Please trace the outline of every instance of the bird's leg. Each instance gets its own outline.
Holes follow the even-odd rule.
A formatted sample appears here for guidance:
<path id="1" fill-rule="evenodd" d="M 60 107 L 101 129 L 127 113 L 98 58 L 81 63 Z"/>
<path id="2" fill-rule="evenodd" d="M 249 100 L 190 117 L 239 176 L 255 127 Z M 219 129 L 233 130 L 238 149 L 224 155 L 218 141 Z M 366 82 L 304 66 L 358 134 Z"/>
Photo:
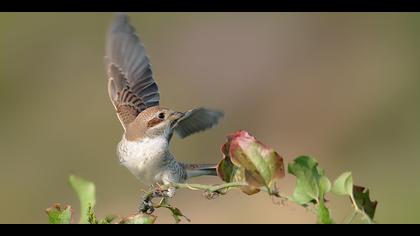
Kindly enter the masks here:
<path id="1" fill-rule="evenodd" d="M 162 189 L 161 185 L 160 184 L 156 184 L 157 186 L 156 190 L 155 188 L 156 195 L 159 195 L 159 197 L 168 198 L 172 198 L 174 197 L 176 188 L 174 187 L 170 187 L 167 189 Z"/>
<path id="2" fill-rule="evenodd" d="M 170 198 L 174 197 L 176 189 L 174 187 L 170 187 L 166 190 L 162 189 L 161 185 L 157 184 L 156 185 L 156 186 L 152 185 L 151 188 L 152 190 L 146 193 L 142 198 L 139 208 L 139 212 L 142 213 L 150 214 L 154 212 L 155 208 L 152 201 L 155 198 L 162 198 L 166 200 L 166 198 Z M 159 204 L 158 206 L 155 207 L 159 207 Z"/>
<path id="3" fill-rule="evenodd" d="M 159 195 L 156 191 L 156 186 L 152 185 L 149 187 L 149 191 L 145 192 L 145 194 L 143 195 L 139 205 L 139 213 L 143 213 L 150 214 L 154 212 L 155 208 L 152 200 L 157 197 L 159 197 Z"/>
<path id="4" fill-rule="evenodd" d="M 142 197 L 139 208 L 139 213 L 144 213 L 149 214 L 153 213 L 155 209 L 154 208 L 152 200 L 154 196 L 153 192 L 151 192 L 142 196 Z"/>

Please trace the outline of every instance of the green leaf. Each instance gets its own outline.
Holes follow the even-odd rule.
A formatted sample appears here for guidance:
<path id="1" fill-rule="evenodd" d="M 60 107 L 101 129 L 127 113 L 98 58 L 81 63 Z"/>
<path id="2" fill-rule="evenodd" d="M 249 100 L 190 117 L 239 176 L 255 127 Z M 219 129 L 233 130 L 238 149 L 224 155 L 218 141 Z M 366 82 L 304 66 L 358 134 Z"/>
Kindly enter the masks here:
<path id="1" fill-rule="evenodd" d="M 325 176 L 321 176 L 319 180 L 319 186 L 320 192 L 318 208 L 317 210 L 318 222 L 324 224 L 333 224 L 333 221 L 330 215 L 329 209 L 325 206 L 325 202 L 324 198 L 326 193 L 328 193 L 331 189 L 331 183 L 329 179 Z"/>
<path id="2" fill-rule="evenodd" d="M 327 224 L 332 224 L 334 223 L 332 219 L 331 218 L 329 210 L 325 205 L 323 200 L 321 204 L 321 201 L 320 203 L 317 210 L 318 223 Z"/>
<path id="3" fill-rule="evenodd" d="M 372 201 L 370 198 L 369 194 L 369 190 L 364 188 L 364 187 L 359 186 L 355 186 L 354 185 L 353 190 L 354 199 L 359 209 L 362 209 L 371 220 L 373 220 L 375 215 L 376 207 L 378 202 L 376 201 Z"/>
<path id="4" fill-rule="evenodd" d="M 296 188 L 291 198 L 300 205 L 307 204 L 311 202 L 319 202 L 320 196 L 329 191 L 331 186 L 330 182 L 324 174 L 324 171 L 318 167 L 318 163 L 314 158 L 306 156 L 300 156 L 288 165 L 288 172 L 293 175 L 297 178 Z"/>
<path id="5" fill-rule="evenodd" d="M 71 206 L 67 206 L 63 208 L 58 204 L 57 204 L 52 207 L 45 210 L 48 216 L 49 222 L 51 224 L 70 224 L 72 221 L 72 210 Z"/>
<path id="6" fill-rule="evenodd" d="M 334 183 L 332 188 L 332 192 L 335 194 L 340 195 L 346 195 L 353 196 L 353 181 L 351 172 L 346 172 L 342 174 L 334 181 Z"/>
<path id="7" fill-rule="evenodd" d="M 326 193 L 330 192 L 331 188 L 331 183 L 329 179 L 325 176 L 321 176 L 319 180 L 319 186 L 320 192 L 318 210 L 318 221 L 323 224 L 332 224 L 333 222 L 330 215 L 329 209 L 325 206 L 325 202 L 324 197 Z"/>
<path id="8" fill-rule="evenodd" d="M 79 177 L 72 175 L 69 178 L 69 182 L 71 187 L 75 191 L 78 196 L 80 202 L 81 212 L 80 223 L 85 224 L 89 223 L 89 218 L 93 217 L 92 216 L 91 210 L 95 207 L 96 202 L 95 191 L 95 185 L 91 182 L 85 180 Z"/>
<path id="9" fill-rule="evenodd" d="M 170 206 L 171 205 L 168 205 L 164 206 L 164 207 L 170 210 L 174 219 L 175 219 L 175 222 L 178 223 L 181 221 L 181 217 L 185 218 L 186 220 L 190 222 L 190 219 L 184 215 L 183 214 L 178 208 Z"/>
<path id="10" fill-rule="evenodd" d="M 188 221 L 190 222 L 190 219 L 183 214 L 178 208 L 172 206 L 168 203 L 168 199 L 164 199 L 166 198 L 162 199 L 159 205 L 159 208 L 162 207 L 167 209 L 171 211 L 172 215 L 175 220 L 175 221 L 177 224 L 181 221 L 181 217 L 182 217 Z"/>
<path id="11" fill-rule="evenodd" d="M 373 219 L 377 205 L 377 201 L 371 201 L 369 195 L 369 190 L 365 191 L 364 187 L 353 185 L 353 180 L 351 172 L 345 172 L 338 177 L 334 182 L 333 189 L 332 187 L 332 192 L 338 195 L 348 195 L 350 198 L 354 206 L 356 211 L 360 213 L 361 210 L 363 218 L 369 222 L 373 222 Z"/>
<path id="12" fill-rule="evenodd" d="M 331 183 L 329 179 L 325 176 L 321 176 L 319 180 L 320 193 L 321 191 L 323 194 L 327 193 L 331 191 Z"/>
<path id="13" fill-rule="evenodd" d="M 331 184 L 330 180 L 326 177 L 324 171 L 319 167 L 317 162 L 314 158 L 306 156 L 300 156 L 288 165 L 288 172 L 293 175 L 297 178 L 296 182 L 296 187 L 291 198 L 292 200 L 301 205 L 305 206 L 310 203 L 316 204 L 317 208 L 318 223 L 329 224 L 333 223 L 330 214 L 329 209 L 325 206 L 325 202 L 324 198 L 326 193 L 328 193 L 331 189 Z"/>
<path id="14" fill-rule="evenodd" d="M 153 215 L 139 213 L 125 218 L 121 221 L 120 220 L 119 224 L 154 224 L 157 217 Z"/>

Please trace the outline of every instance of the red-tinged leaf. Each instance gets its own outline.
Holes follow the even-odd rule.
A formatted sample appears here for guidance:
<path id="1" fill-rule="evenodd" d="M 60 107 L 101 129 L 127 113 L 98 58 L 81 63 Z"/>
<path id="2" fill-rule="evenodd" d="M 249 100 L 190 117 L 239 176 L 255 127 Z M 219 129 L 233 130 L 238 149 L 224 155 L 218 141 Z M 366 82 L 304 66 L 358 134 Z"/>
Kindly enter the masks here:
<path id="1" fill-rule="evenodd" d="M 222 146 L 221 150 L 223 154 L 223 158 L 219 163 L 216 170 L 218 175 L 223 181 L 228 182 L 228 183 L 233 181 L 235 175 L 238 170 L 238 167 L 233 164 L 230 159 L 230 157 L 228 151 L 228 147 L 229 143 L 227 142 L 222 145 Z"/>
<path id="2" fill-rule="evenodd" d="M 283 163 L 283 158 L 276 152 L 260 142 L 256 138 L 245 131 L 239 131 L 231 136 L 231 141 L 229 147 L 229 154 L 234 165 L 244 168 L 245 180 L 252 186 L 257 188 L 264 186 L 270 188 L 274 180 L 283 178 L 285 174 Z"/>
<path id="3" fill-rule="evenodd" d="M 250 195 L 259 192 L 259 188 L 263 186 L 270 189 L 273 185 L 273 181 L 284 177 L 284 169 L 282 157 L 281 157 L 273 150 L 267 147 L 245 131 L 239 131 L 227 136 L 227 142 L 222 145 L 221 150 L 223 158 L 219 163 L 217 169 L 217 173 L 222 180 L 226 182 L 247 182 L 249 185 L 240 188 L 245 193 Z"/>

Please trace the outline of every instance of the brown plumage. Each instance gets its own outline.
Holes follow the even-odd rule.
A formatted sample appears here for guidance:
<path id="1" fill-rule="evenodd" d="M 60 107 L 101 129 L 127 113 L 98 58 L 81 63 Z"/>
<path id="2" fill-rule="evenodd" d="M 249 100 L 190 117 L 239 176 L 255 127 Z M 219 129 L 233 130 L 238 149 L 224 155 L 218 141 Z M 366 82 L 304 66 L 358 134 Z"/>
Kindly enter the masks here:
<path id="1" fill-rule="evenodd" d="M 107 41 L 106 56 L 108 79 L 108 92 L 112 102 L 117 111 L 117 114 L 124 128 L 136 118 L 138 114 L 149 107 L 158 106 L 160 97 L 157 85 L 153 79 L 150 62 L 143 45 L 136 34 L 134 28 L 129 24 L 127 15 L 122 14 L 118 14 L 115 19 L 108 33 Z"/>
<path id="2" fill-rule="evenodd" d="M 186 178 L 204 175 L 216 175 L 215 165 L 186 164 L 178 163 L 169 151 L 169 143 L 174 132 L 181 138 L 210 128 L 217 124 L 223 113 L 219 111 L 202 108 L 192 109 L 184 113 L 165 108 L 160 106 L 160 96 L 157 84 L 153 78 L 150 61 L 143 44 L 135 32 L 134 28 L 129 22 L 127 15 L 123 14 L 117 14 L 107 34 L 106 59 L 108 79 L 108 93 L 120 121 L 125 131 L 122 139 L 118 146 L 118 153 L 121 163 L 124 165 L 144 183 L 149 184 L 155 183 L 184 182 Z"/>

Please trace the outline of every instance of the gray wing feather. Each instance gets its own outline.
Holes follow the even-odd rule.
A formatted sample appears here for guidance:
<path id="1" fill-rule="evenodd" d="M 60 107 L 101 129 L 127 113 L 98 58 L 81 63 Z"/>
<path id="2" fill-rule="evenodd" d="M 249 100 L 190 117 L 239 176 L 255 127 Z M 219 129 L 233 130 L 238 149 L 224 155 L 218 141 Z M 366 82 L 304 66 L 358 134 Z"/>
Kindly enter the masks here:
<path id="1" fill-rule="evenodd" d="M 184 138 L 194 133 L 198 132 L 203 131 L 212 127 L 217 124 L 220 118 L 223 117 L 224 113 L 220 111 L 203 108 L 196 108 L 198 109 L 193 109 L 185 113 L 185 114 L 177 123 L 174 127 L 174 131 L 176 132 L 179 137 Z"/>
<path id="2" fill-rule="evenodd" d="M 119 105 L 118 93 L 127 88 L 142 101 L 142 109 L 159 105 L 160 97 L 158 87 L 153 78 L 150 61 L 143 44 L 136 34 L 134 27 L 130 24 L 128 16 L 122 13 L 117 13 L 107 34 L 106 57 L 109 78 L 108 91 L 111 99 L 115 107 Z"/>

